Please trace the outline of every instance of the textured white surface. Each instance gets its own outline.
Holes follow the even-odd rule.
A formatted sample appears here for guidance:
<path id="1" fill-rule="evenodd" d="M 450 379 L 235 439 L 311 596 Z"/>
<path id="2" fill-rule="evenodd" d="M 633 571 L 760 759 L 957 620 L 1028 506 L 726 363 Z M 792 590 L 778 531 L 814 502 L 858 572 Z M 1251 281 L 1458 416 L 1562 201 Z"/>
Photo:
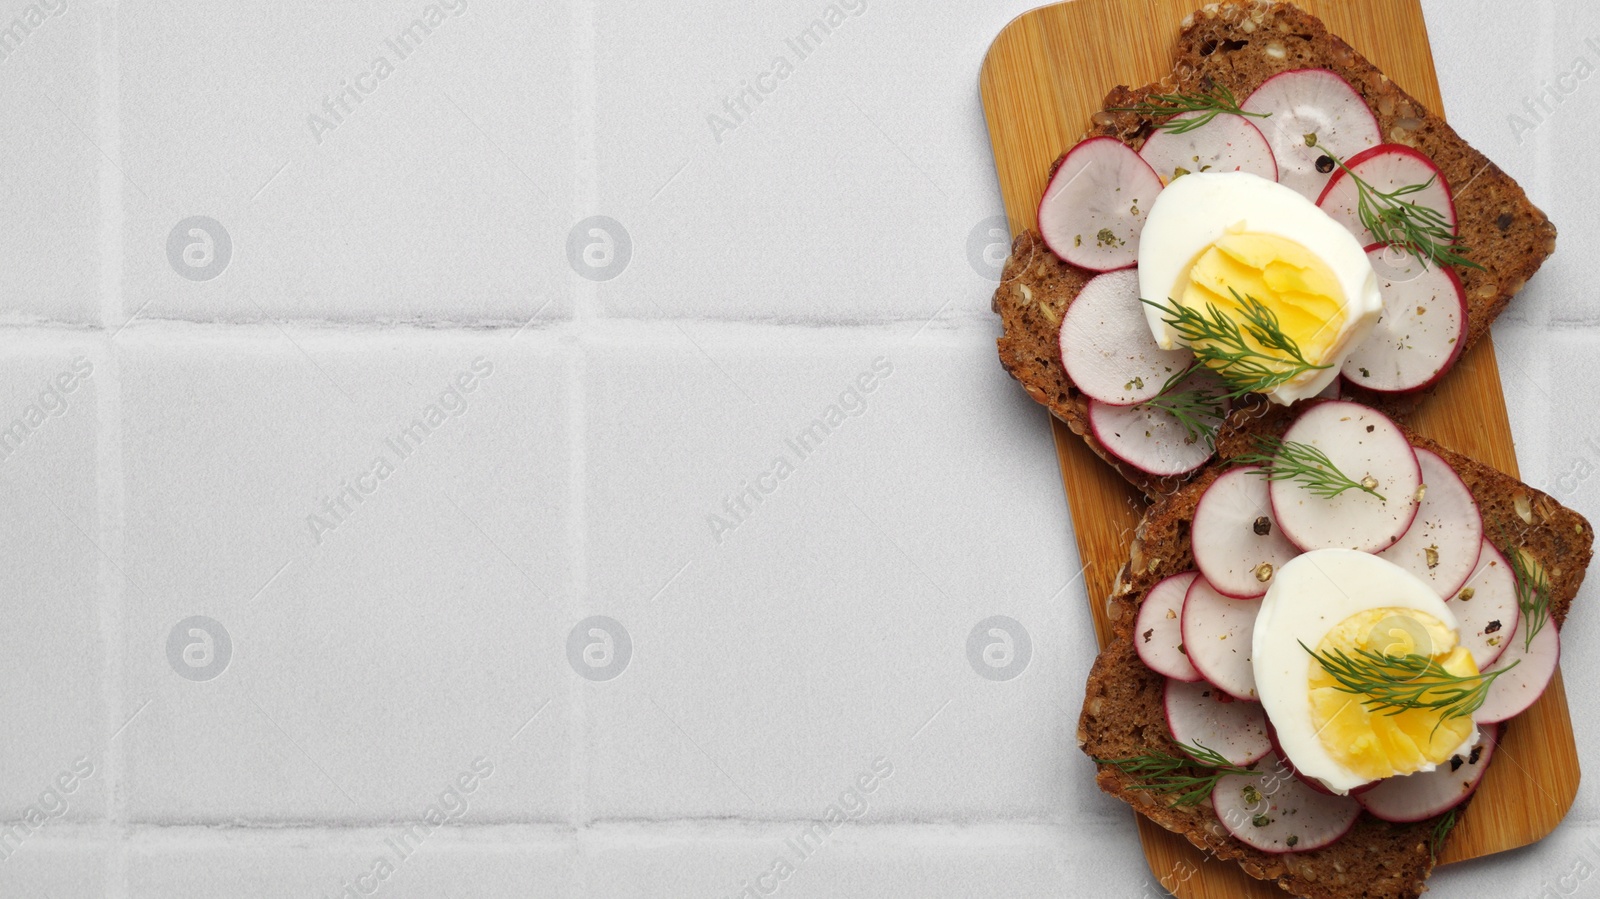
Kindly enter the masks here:
<path id="1" fill-rule="evenodd" d="M 428 3 L 184 5 L 40 0 L 43 19 L 0 59 L 7 264 L 0 277 L 0 429 L 41 406 L 20 447 L 0 460 L 5 652 L 0 662 L 0 830 L 46 816 L 5 845 L 0 896 L 82 897 L 321 896 L 637 896 L 949 896 L 1157 896 L 1126 807 L 1098 793 L 1072 731 L 1094 644 L 1045 416 L 998 367 L 988 300 L 1006 244 L 975 80 L 987 42 L 1030 2 L 989 2 L 960 13 L 878 0 L 841 4 L 837 27 L 806 36 L 821 0 L 660 6 L 455 0 L 430 23 Z M 1596 292 L 1596 150 L 1586 114 L 1600 81 L 1574 64 L 1600 65 L 1600 9 L 1577 2 L 1424 2 L 1451 121 L 1521 182 L 1561 226 L 1560 249 L 1495 329 L 1524 476 L 1590 515 L 1600 510 Z M 1567 824 L 1538 847 L 1438 873 L 1437 895 L 1474 895 L 1481 877 L 1525 895 L 1600 895 L 1600 798 L 1587 780 Z M 1565 671 L 1580 747 L 1600 742 L 1600 671 L 1580 649 L 1600 639 L 1591 586 L 1568 626 Z M 88 365 L 70 393 L 41 398 L 49 381 Z M 323 103 L 348 83 L 361 95 L 335 118 Z M 401 859 L 386 843 L 410 828 L 419 845 Z M 388 443 L 421 419 L 415 448 Z M 969 638 L 1001 668 L 970 662 Z M 747 84 L 762 100 L 731 113 Z M 0 27 L 29 7 L 9 0 Z"/>

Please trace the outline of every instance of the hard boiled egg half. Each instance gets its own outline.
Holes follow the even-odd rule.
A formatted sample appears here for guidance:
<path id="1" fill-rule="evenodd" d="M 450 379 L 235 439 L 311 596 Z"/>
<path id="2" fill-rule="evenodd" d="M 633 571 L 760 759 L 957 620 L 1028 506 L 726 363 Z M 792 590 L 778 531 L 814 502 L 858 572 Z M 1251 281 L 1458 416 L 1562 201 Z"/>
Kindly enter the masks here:
<path id="1" fill-rule="evenodd" d="M 1431 771 L 1477 740 L 1477 729 L 1470 716 L 1447 717 L 1436 708 L 1385 708 L 1369 706 L 1370 695 L 1347 691 L 1308 650 L 1315 650 L 1319 656 L 1360 658 L 1361 650 L 1395 656 L 1425 656 L 1453 675 L 1465 677 L 1479 674 L 1470 652 L 1458 644 L 1457 620 L 1444 601 L 1425 583 L 1399 566 L 1371 554 L 1347 549 L 1322 549 L 1303 554 L 1286 563 L 1276 574 L 1258 612 L 1252 639 L 1253 666 L 1260 701 L 1276 732 L 1280 747 L 1296 770 L 1340 794 L 1383 777 Z"/>
<path id="2" fill-rule="evenodd" d="M 1350 231 L 1292 188 L 1247 172 L 1184 174 L 1157 194 L 1140 237 L 1138 264 L 1140 296 L 1153 303 L 1178 304 L 1210 317 L 1212 307 L 1240 322 L 1241 298 L 1251 297 L 1271 312 L 1311 366 L 1326 366 L 1305 371 L 1265 392 L 1271 400 L 1285 405 L 1320 392 L 1336 378 L 1343 360 L 1368 334 L 1383 310 L 1377 279 L 1364 249 Z M 1144 311 L 1158 346 L 1169 349 L 1188 342 L 1166 321 L 1170 314 L 1147 304 Z M 1268 350 L 1270 356 L 1286 359 L 1286 353 Z"/>

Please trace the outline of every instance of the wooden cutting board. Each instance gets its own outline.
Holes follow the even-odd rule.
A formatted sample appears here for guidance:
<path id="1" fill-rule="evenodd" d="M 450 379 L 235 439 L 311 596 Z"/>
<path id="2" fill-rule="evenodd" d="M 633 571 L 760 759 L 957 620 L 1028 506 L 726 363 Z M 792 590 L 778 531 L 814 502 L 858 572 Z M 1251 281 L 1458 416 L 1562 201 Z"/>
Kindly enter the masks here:
<path id="1" fill-rule="evenodd" d="M 1035 227 L 1035 213 L 1051 161 L 1085 134 L 1090 116 L 1113 86 L 1151 83 L 1170 69 L 1180 21 L 1201 4 L 1199 0 L 1076 0 L 1035 9 L 1011 22 L 992 43 L 982 67 L 980 89 L 1012 235 Z M 1560 671 L 1539 702 L 1512 723 L 1478 794 L 1447 845 L 1442 863 L 1461 861 L 1526 845 L 1551 833 L 1573 802 L 1579 779 L 1579 765 Z M 1055 443 L 1082 559 L 1088 566 L 1084 578 L 1101 646 L 1110 632 L 1105 603 L 1145 502 L 1132 488 L 1058 421 L 1054 421 Z M 1515 475 L 1518 470 L 1492 343 L 1487 337 L 1458 363 L 1431 399 L 1408 422 L 1419 432 Z M 1298 0 L 1303 6 L 1432 110 L 1443 109 L 1419 0 Z M 1184 840 L 1139 816 L 1140 832 L 1153 875 L 1182 899 L 1230 899 L 1284 896 L 1276 887 L 1245 876 L 1234 863 L 1210 860 Z"/>

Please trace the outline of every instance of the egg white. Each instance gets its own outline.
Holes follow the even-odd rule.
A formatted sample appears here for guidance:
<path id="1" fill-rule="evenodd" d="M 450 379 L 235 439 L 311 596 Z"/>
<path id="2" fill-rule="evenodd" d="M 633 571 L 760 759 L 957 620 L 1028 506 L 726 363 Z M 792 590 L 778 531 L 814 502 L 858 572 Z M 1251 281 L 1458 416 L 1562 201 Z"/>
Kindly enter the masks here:
<path id="1" fill-rule="evenodd" d="M 1342 794 L 1369 781 L 1341 764 L 1323 747 L 1313 720 L 1308 684 L 1315 662 L 1301 643 L 1315 650 L 1327 632 L 1351 616 L 1370 609 L 1390 607 L 1427 613 L 1452 630 L 1459 626 L 1449 606 L 1428 585 L 1396 564 L 1364 552 L 1337 548 L 1311 551 L 1294 558 L 1278 570 L 1258 612 L 1252 638 L 1252 658 L 1259 699 L 1276 732 L 1281 749 L 1300 773 L 1320 780 L 1327 788 Z M 1471 746 L 1478 739 L 1475 727 L 1464 745 Z"/>
<path id="2" fill-rule="evenodd" d="M 1319 393 L 1337 377 L 1342 358 L 1369 334 L 1383 308 L 1376 275 L 1361 244 L 1351 232 L 1293 189 L 1248 172 L 1191 173 L 1177 178 L 1156 196 L 1140 236 L 1138 263 L 1140 297 L 1161 304 L 1178 298 L 1190 268 L 1203 252 L 1230 229 L 1269 234 L 1298 243 L 1326 263 L 1342 289 L 1346 320 L 1332 346 L 1329 368 L 1308 372 L 1268 393 L 1269 398 L 1284 404 Z M 1164 320 L 1162 311 L 1146 304 L 1144 311 L 1152 333 L 1160 348 L 1171 349 L 1179 345 L 1178 335 Z"/>

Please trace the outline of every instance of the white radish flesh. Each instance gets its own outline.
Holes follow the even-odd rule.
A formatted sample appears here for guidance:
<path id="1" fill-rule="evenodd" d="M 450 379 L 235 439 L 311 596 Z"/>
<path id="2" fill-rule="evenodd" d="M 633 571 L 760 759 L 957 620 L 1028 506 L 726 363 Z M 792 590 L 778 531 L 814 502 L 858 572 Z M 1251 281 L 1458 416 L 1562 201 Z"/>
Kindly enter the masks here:
<path id="1" fill-rule="evenodd" d="M 1391 194 L 1402 188 L 1418 188 L 1396 197 L 1397 201 L 1429 208 L 1437 212 L 1453 238 L 1456 230 L 1456 218 L 1451 192 L 1443 175 L 1429 157 L 1412 148 L 1394 144 L 1384 144 L 1344 158 L 1345 166 L 1332 174 L 1316 203 L 1330 216 L 1343 224 L 1365 245 L 1385 239 L 1374 234 L 1362 223 L 1359 211 L 1361 195 L 1352 173 L 1378 193 Z"/>
<path id="2" fill-rule="evenodd" d="M 1383 300 L 1383 309 L 1372 331 L 1350 353 L 1341 367 L 1342 376 L 1362 387 L 1379 392 L 1404 392 L 1430 387 L 1449 371 L 1464 349 L 1468 307 L 1460 280 L 1451 267 L 1435 265 L 1426 266 L 1414 256 L 1398 248 L 1379 245 L 1367 249 Z"/>
<path id="3" fill-rule="evenodd" d="M 1163 350 L 1158 347 L 1148 325 L 1139 295 L 1138 276 L 1134 269 L 1101 274 L 1088 281 L 1064 313 L 1058 338 L 1063 366 L 1075 386 L 1091 398 L 1111 405 L 1133 405 L 1155 398 L 1170 377 L 1188 367 L 1193 355 L 1187 348 Z"/>
<path id="4" fill-rule="evenodd" d="M 1089 424 L 1097 441 L 1116 458 L 1147 473 L 1158 476 L 1177 476 L 1189 473 L 1203 465 L 1215 455 L 1212 443 L 1204 435 L 1191 435 L 1177 418 L 1163 409 L 1149 405 L 1115 406 L 1091 400 L 1088 409 Z M 1176 387 L 1180 391 L 1195 389 L 1222 391 L 1215 376 L 1205 369 L 1194 373 Z M 1203 422 L 1214 429 L 1221 423 L 1221 417 L 1207 416 Z"/>
<path id="5" fill-rule="evenodd" d="M 1425 820 L 1457 806 L 1474 792 L 1487 769 L 1496 744 L 1497 725 L 1489 724 L 1480 729 L 1478 739 L 1471 748 L 1438 765 L 1433 771 L 1387 778 L 1356 798 L 1360 805 L 1376 817 L 1389 822 L 1406 823 Z"/>
<path id="6" fill-rule="evenodd" d="M 1233 599 L 1221 594 L 1201 576 L 1192 583 L 1186 597 L 1182 617 L 1184 646 L 1191 663 L 1209 682 L 1235 698 L 1254 702 L 1258 700 L 1253 666 L 1252 639 L 1256 617 L 1261 605 L 1260 599 L 1246 600 Z"/>
<path id="7" fill-rule="evenodd" d="M 1191 571 L 1178 574 L 1165 579 L 1150 589 L 1141 604 L 1134 631 L 1136 651 L 1147 667 L 1173 680 L 1191 682 L 1202 680 L 1202 676 L 1188 659 L 1183 643 L 1181 614 L 1187 591 L 1199 574 Z"/>
<path id="8" fill-rule="evenodd" d="M 1246 844 L 1262 851 L 1276 854 L 1308 851 L 1332 844 L 1347 833 L 1359 817 L 1361 806 L 1351 797 L 1319 793 L 1294 776 L 1271 755 L 1257 765 L 1261 770 L 1255 775 L 1226 775 L 1218 780 L 1211 794 L 1213 808 L 1219 820 L 1230 834 Z"/>
<path id="9" fill-rule="evenodd" d="M 1277 181 L 1277 166 L 1271 149 L 1265 137 L 1248 117 L 1224 113 L 1215 115 L 1209 122 L 1183 133 L 1168 129 L 1156 130 L 1146 141 L 1138 153 L 1166 184 L 1186 173 L 1243 171 Z M 1171 121 L 1191 120 L 1207 114 L 1201 111 L 1176 115 Z"/>
<path id="10" fill-rule="evenodd" d="M 1131 148 L 1111 137 L 1096 137 L 1081 142 L 1069 151 L 1047 186 L 1037 213 L 1040 232 L 1047 245 L 1066 262 L 1094 271 L 1109 271 L 1133 266 L 1137 258 L 1139 235 L 1148 211 L 1162 185 L 1154 171 Z"/>
<path id="11" fill-rule="evenodd" d="M 1320 161 L 1330 151 L 1345 160 L 1381 142 L 1378 123 L 1361 96 L 1342 77 L 1326 69 L 1303 69 L 1283 72 L 1267 80 L 1240 105 L 1244 112 L 1269 115 L 1252 119 L 1271 146 L 1279 171 L 1278 180 L 1315 202 L 1336 167 Z M 1313 135 L 1318 146 L 1308 146 L 1307 135 Z"/>
<path id="12" fill-rule="evenodd" d="M 1491 685 L 1486 701 L 1472 717 L 1480 724 L 1500 722 L 1510 719 L 1534 704 L 1549 684 L 1559 662 L 1559 637 L 1555 621 L 1549 620 L 1539 629 L 1528 646 L 1525 633 L 1519 633 L 1509 640 L 1506 650 L 1491 667 L 1490 671 L 1505 671 Z"/>
<path id="13" fill-rule="evenodd" d="M 1266 732 L 1266 718 L 1260 703 L 1237 701 L 1206 682 L 1189 683 L 1168 679 L 1164 695 L 1164 705 L 1169 732 L 1175 741 L 1190 746 L 1212 750 L 1226 759 L 1229 764 L 1240 766 L 1251 764 L 1270 753 L 1271 745 Z"/>
<path id="14" fill-rule="evenodd" d="M 1230 470 L 1217 478 L 1207 489 L 1197 504 L 1192 525 L 1192 549 L 1198 570 L 1217 591 L 1234 598 L 1254 598 L 1264 595 L 1276 570 L 1300 552 L 1285 536 L 1273 517 L 1266 480 L 1257 466 L 1245 466 Z"/>
<path id="15" fill-rule="evenodd" d="M 1415 519 L 1397 542 L 1378 553 L 1380 557 L 1397 564 L 1433 587 L 1442 598 L 1450 599 L 1474 573 L 1483 542 L 1482 518 L 1470 490 L 1449 465 L 1437 454 L 1426 449 L 1414 448 L 1422 473 L 1422 497 Z"/>
<path id="16" fill-rule="evenodd" d="M 1460 644 L 1469 648 L 1480 671 L 1494 664 L 1514 641 L 1521 623 L 1515 575 L 1508 561 L 1492 543 L 1485 539 L 1480 542 L 1480 555 L 1474 572 L 1463 586 L 1447 598 L 1450 609 L 1457 618 Z"/>
<path id="17" fill-rule="evenodd" d="M 1375 553 L 1388 547 L 1403 535 L 1416 515 L 1421 474 L 1415 451 L 1397 426 L 1379 411 L 1348 401 L 1327 401 L 1308 409 L 1284 432 L 1283 442 L 1309 445 L 1327 455 L 1337 470 L 1353 481 L 1371 486 L 1376 495 L 1355 487 L 1330 497 L 1317 494 L 1298 477 L 1271 481 L 1269 491 L 1275 516 L 1288 538 L 1303 550 L 1340 547 Z"/>

